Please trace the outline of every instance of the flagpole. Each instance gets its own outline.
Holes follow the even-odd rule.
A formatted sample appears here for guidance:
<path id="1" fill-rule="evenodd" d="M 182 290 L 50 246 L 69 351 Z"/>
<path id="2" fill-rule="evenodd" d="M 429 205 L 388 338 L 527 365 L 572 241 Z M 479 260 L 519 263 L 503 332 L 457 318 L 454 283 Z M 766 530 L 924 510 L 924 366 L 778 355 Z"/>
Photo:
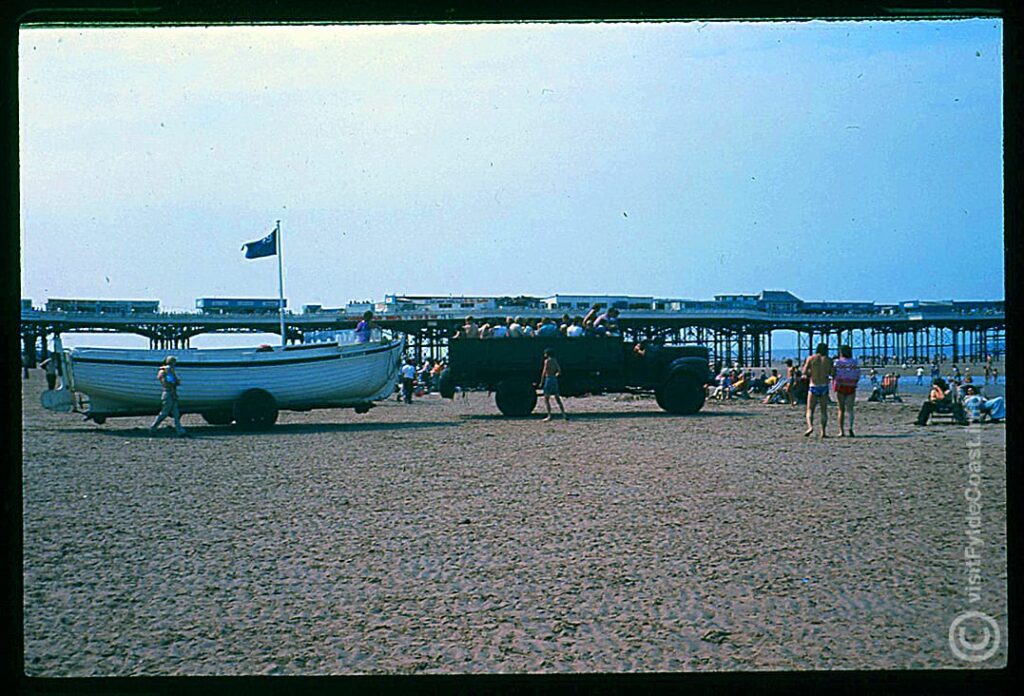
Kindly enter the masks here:
<path id="1" fill-rule="evenodd" d="M 282 244 L 282 237 L 281 233 L 280 220 L 276 220 L 277 224 L 275 230 L 276 234 L 275 236 L 277 247 L 277 253 L 279 269 L 279 314 L 280 322 L 281 344 L 283 348 L 286 344 L 286 336 L 284 310 L 283 277 Z"/>

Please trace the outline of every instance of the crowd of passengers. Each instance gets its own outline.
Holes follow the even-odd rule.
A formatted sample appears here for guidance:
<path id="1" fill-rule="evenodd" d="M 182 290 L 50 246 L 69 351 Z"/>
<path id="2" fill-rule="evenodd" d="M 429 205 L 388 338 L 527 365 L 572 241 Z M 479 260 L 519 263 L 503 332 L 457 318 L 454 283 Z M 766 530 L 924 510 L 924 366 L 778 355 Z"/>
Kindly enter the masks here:
<path id="1" fill-rule="evenodd" d="M 467 317 L 464 325 L 459 328 L 454 338 L 474 339 L 521 338 L 559 336 L 574 337 L 596 336 L 620 337 L 619 310 L 615 308 L 610 308 L 601 314 L 599 306 L 595 305 L 585 316 L 571 317 L 564 313 L 560 321 L 550 317 L 545 317 L 532 324 L 521 317 L 506 317 L 504 323 L 500 322 L 478 324 L 472 315 Z"/>

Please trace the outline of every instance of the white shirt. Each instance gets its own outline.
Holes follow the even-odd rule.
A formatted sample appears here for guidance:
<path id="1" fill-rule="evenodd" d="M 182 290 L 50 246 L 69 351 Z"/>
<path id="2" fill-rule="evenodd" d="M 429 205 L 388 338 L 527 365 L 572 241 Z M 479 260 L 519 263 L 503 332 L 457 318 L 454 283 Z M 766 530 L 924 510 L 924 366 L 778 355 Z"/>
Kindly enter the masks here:
<path id="1" fill-rule="evenodd" d="M 497 338 L 508 337 L 508 332 L 505 326 L 500 325 L 493 327 L 492 332 L 492 337 Z"/>
<path id="2" fill-rule="evenodd" d="M 578 325 L 570 325 L 567 330 L 566 335 L 569 337 L 579 337 L 584 335 L 585 331 L 583 327 Z"/>
<path id="3" fill-rule="evenodd" d="M 414 365 L 406 364 L 401 367 L 401 374 L 403 378 L 414 379 L 416 372 Z"/>

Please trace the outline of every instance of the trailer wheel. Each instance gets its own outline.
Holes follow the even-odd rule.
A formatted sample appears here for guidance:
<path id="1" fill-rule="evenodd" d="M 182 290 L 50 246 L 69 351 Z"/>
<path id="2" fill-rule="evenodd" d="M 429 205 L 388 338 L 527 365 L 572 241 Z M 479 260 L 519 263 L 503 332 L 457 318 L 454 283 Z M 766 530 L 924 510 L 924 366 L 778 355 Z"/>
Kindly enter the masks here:
<path id="1" fill-rule="evenodd" d="M 504 380 L 498 384 L 495 397 L 496 405 L 504 416 L 528 416 L 534 409 L 537 402 L 536 390 L 532 384 L 524 380 Z"/>
<path id="2" fill-rule="evenodd" d="M 663 397 L 664 391 L 663 387 L 659 386 L 655 391 L 655 397 L 657 405 L 664 410 L 668 411 L 669 410 L 665 402 Z"/>
<path id="3" fill-rule="evenodd" d="M 456 385 L 455 385 L 450 372 L 450 368 L 445 368 L 440 374 L 438 380 L 438 389 L 439 393 L 442 398 L 450 399 L 454 398 L 455 390 Z"/>
<path id="4" fill-rule="evenodd" d="M 215 412 L 203 412 L 200 414 L 206 423 L 217 426 L 230 425 L 234 420 L 234 414 L 230 411 L 217 411 Z"/>
<path id="5" fill-rule="evenodd" d="M 355 414 L 364 414 L 368 412 L 374 405 L 371 403 L 362 403 L 364 404 L 359 404 L 354 407 Z"/>
<path id="6" fill-rule="evenodd" d="M 97 415 L 99 416 L 92 416 L 92 420 L 98 425 L 103 425 L 106 421 L 106 417 L 101 415 Z"/>
<path id="7" fill-rule="evenodd" d="M 261 389 L 250 389 L 243 393 L 235 403 L 233 411 L 234 421 L 240 429 L 251 431 L 261 431 L 269 429 L 277 420 L 278 412 L 276 401 L 272 395 Z"/>
<path id="8" fill-rule="evenodd" d="M 677 371 L 669 376 L 665 383 L 656 391 L 656 399 L 659 406 L 670 413 L 682 415 L 689 415 L 698 412 L 705 403 L 705 391 L 699 380 L 689 373 L 682 371 Z"/>

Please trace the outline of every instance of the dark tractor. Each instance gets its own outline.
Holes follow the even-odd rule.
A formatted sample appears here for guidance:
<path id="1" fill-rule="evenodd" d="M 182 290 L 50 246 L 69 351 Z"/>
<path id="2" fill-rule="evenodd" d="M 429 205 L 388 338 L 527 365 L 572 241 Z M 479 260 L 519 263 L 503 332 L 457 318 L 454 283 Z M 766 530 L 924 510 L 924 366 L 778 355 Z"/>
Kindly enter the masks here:
<path id="1" fill-rule="evenodd" d="M 469 388 L 484 387 L 495 392 L 497 408 L 506 416 L 527 416 L 537 404 L 537 386 L 542 368 L 544 350 L 550 348 L 561 366 L 560 391 L 563 396 L 612 393 L 653 393 L 659 406 L 667 412 L 684 415 L 697 413 L 705 402 L 705 386 L 712 381 L 707 348 L 700 346 L 667 346 L 655 341 L 641 343 L 642 353 L 635 351 L 635 343 L 612 337 L 568 337 L 559 336 L 543 338 L 453 339 L 449 343 L 449 366 L 440 375 L 439 390 L 442 397 L 453 398 L 456 387 Z"/>

